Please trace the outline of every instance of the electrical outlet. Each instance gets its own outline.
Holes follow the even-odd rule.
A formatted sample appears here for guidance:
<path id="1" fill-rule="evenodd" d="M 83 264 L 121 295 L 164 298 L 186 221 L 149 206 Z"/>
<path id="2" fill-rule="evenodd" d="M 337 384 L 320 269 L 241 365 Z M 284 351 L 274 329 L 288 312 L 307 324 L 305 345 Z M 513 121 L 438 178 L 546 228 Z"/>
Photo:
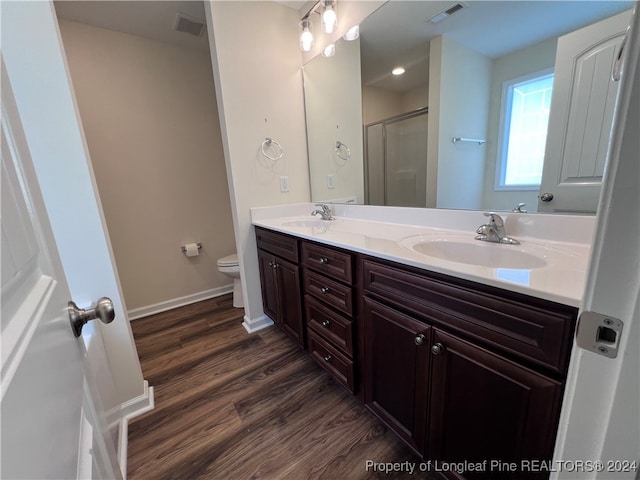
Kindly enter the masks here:
<path id="1" fill-rule="evenodd" d="M 280 176 L 280 191 L 283 192 L 288 192 L 289 190 L 289 180 L 288 176 Z"/>
<path id="2" fill-rule="evenodd" d="M 327 187 L 328 189 L 332 189 L 335 188 L 335 175 L 333 174 L 328 174 L 327 177 Z"/>

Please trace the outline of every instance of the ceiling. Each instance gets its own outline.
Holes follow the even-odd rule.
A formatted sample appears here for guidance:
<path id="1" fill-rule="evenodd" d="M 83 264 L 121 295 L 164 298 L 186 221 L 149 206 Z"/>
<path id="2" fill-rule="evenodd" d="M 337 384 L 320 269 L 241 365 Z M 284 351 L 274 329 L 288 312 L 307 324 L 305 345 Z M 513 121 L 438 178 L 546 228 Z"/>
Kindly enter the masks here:
<path id="1" fill-rule="evenodd" d="M 428 42 L 435 37 L 445 34 L 462 44 L 489 57 L 494 58 L 559 35 L 632 7 L 633 1 L 597 0 L 510 0 L 465 0 L 466 7 L 438 24 L 427 22 L 429 18 L 454 4 L 455 0 L 441 1 L 391 0 L 370 15 L 361 25 L 360 34 L 363 84 L 398 91 L 414 88 L 428 77 Z M 198 37 L 173 30 L 177 12 L 205 22 L 204 1 L 176 0 L 150 0 L 134 1 L 122 0 L 102 1 L 54 0 L 55 9 L 60 18 L 140 36 L 161 42 L 206 51 L 209 47 L 206 31 Z M 277 2 L 304 14 L 316 3 L 312 0 L 277 0 Z M 399 65 L 406 67 L 406 73 L 398 78 L 390 74 L 391 69 Z"/>
<path id="2" fill-rule="evenodd" d="M 428 41 L 444 33 L 459 43 L 488 57 L 494 58 L 569 32 L 632 7 L 633 1 L 592 0 L 586 1 L 511 0 L 505 1 L 465 0 L 466 7 L 436 25 L 427 20 L 457 2 L 453 0 L 445 1 L 410 1 L 392 0 L 370 15 L 360 26 L 362 73 L 363 84 L 398 91 L 414 88 L 428 76 Z M 391 76 L 390 71 L 397 65 L 405 66 L 407 72 L 400 77 Z"/>
<path id="3" fill-rule="evenodd" d="M 205 23 L 204 1 L 190 1 L 186 0 L 178 1 L 165 0 L 159 1 L 128 1 L 124 0 L 102 1 L 63 1 L 55 0 L 54 5 L 59 18 L 74 21 L 108 29 L 140 36 L 153 40 L 182 47 L 208 50 L 209 46 L 206 30 L 198 37 L 185 33 L 177 31 L 173 29 L 177 13 L 181 13 Z"/>

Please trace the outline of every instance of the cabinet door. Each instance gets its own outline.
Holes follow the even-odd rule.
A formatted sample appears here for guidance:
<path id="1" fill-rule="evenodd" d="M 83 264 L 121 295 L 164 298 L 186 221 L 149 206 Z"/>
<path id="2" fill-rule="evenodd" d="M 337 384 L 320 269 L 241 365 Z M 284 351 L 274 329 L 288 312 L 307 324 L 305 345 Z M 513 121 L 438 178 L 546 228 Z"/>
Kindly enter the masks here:
<path id="1" fill-rule="evenodd" d="M 258 248 L 258 255 L 263 307 L 265 314 L 275 322 L 280 323 L 278 313 L 278 291 L 276 281 L 276 275 L 274 266 L 277 262 L 273 255 Z"/>
<path id="2" fill-rule="evenodd" d="M 440 353 L 432 356 L 432 374 L 429 427 L 428 458 L 444 462 L 456 462 L 460 461 L 481 462 L 485 460 L 489 462 L 485 472 L 469 472 L 464 475 L 464 479 L 525 478 L 545 478 L 549 475 L 527 475 L 520 469 L 522 460 L 551 459 L 561 393 L 561 384 L 515 363 L 458 338 L 434 329 L 433 336 L 433 346 L 442 346 Z M 519 470 L 510 474 L 499 473 L 489 467 L 492 460 L 517 464 Z"/>
<path id="3" fill-rule="evenodd" d="M 303 319 L 301 303 L 301 293 L 299 267 L 291 263 L 276 257 L 277 266 L 275 270 L 277 280 L 278 298 L 279 302 L 278 307 L 281 328 L 295 340 L 300 345 L 304 347 L 304 336 Z"/>
<path id="4" fill-rule="evenodd" d="M 429 353 L 430 327 L 412 318 L 365 297 L 364 301 L 365 369 L 365 402 L 369 409 L 391 428 L 421 456 L 424 452 L 428 391 Z"/>

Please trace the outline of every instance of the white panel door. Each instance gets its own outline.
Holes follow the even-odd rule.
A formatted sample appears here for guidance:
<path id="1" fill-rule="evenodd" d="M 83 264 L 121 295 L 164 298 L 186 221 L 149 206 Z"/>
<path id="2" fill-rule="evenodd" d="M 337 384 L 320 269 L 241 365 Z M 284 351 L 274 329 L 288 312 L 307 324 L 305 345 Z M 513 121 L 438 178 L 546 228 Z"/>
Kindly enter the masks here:
<path id="1" fill-rule="evenodd" d="M 555 74 L 544 165 L 538 207 L 538 212 L 581 212 L 588 213 L 596 211 L 606 160 L 619 82 L 613 81 L 612 76 L 613 65 L 620 51 L 620 47 L 631 18 L 629 11 L 560 37 L 558 41 L 555 68 Z"/>
<path id="2" fill-rule="evenodd" d="M 2 59 L 1 191 L 1 218 L 2 250 L 0 339 L 2 348 L 0 417 L 2 421 L 0 460 L 0 478 L 20 479 L 122 478 L 112 443 L 105 440 L 104 410 L 100 406 L 82 338 L 76 339 L 72 332 L 66 307 L 70 294 L 46 212 L 4 64 Z"/>

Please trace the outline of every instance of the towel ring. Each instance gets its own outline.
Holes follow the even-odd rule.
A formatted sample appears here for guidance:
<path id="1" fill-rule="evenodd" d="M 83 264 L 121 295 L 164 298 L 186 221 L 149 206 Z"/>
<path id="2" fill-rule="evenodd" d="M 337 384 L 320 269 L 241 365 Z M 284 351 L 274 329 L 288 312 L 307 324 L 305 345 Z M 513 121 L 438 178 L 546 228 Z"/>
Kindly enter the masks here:
<path id="1" fill-rule="evenodd" d="M 264 156 L 268 159 L 274 161 L 281 159 L 283 156 L 283 149 L 280 144 L 276 141 L 268 137 L 266 137 L 261 146 L 261 151 Z M 271 155 L 266 151 L 271 148 Z"/>
<path id="2" fill-rule="evenodd" d="M 335 150 L 337 156 L 341 159 L 346 161 L 350 158 L 351 154 L 349 147 L 345 144 L 337 140 Z"/>

